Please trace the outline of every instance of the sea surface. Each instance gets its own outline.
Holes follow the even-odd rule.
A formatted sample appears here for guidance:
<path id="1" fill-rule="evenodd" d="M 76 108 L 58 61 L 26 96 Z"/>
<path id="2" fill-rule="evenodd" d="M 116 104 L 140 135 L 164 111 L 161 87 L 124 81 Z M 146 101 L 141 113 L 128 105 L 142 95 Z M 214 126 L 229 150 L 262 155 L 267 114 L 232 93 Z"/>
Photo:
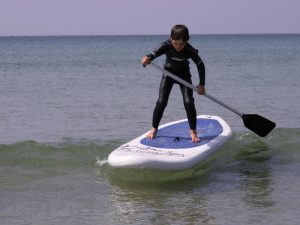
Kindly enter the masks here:
<path id="1" fill-rule="evenodd" d="M 139 63 L 141 58 L 169 37 L 167 36 L 81 36 L 15 37 L 0 37 L 0 225 L 55 225 L 156 224 L 225 224 L 232 225 L 249 224 L 296 225 L 300 223 L 300 150 L 300 34 L 282 35 L 192 35 L 190 42 L 197 49 L 206 66 L 206 88 L 207 92 L 245 114 L 259 114 L 275 122 L 278 126 L 267 137 L 262 138 L 246 129 L 240 117 L 206 98 L 194 95 L 197 113 L 222 116 L 234 130 L 234 137 L 216 153 L 194 168 L 177 172 L 165 172 L 148 170 L 116 169 L 110 167 L 107 162 L 108 155 L 116 148 L 150 129 L 153 109 L 157 98 L 161 74 L 150 66 L 143 68 Z M 161 124 L 186 117 L 179 87 L 174 86 Z M 194 85 L 199 82 L 195 64 L 190 63 Z M 162 55 L 156 62 L 162 66 L 164 59 Z"/>

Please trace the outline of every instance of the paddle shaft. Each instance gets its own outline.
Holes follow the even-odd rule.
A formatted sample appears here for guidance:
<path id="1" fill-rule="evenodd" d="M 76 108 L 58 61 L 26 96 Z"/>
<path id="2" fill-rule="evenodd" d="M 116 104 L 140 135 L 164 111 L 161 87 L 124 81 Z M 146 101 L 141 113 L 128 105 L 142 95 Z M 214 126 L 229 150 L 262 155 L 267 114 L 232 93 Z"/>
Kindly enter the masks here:
<path id="1" fill-rule="evenodd" d="M 152 62 L 149 64 L 151 65 L 158 70 L 162 72 L 166 75 L 177 81 L 182 84 L 193 90 L 197 92 L 198 91 L 197 87 L 194 86 L 190 83 L 173 74 L 162 68 L 156 64 Z M 243 117 L 244 114 L 235 109 L 221 101 L 207 93 L 206 91 L 204 95 L 204 96 L 215 102 L 220 105 L 224 107 L 233 112 L 241 117 Z"/>

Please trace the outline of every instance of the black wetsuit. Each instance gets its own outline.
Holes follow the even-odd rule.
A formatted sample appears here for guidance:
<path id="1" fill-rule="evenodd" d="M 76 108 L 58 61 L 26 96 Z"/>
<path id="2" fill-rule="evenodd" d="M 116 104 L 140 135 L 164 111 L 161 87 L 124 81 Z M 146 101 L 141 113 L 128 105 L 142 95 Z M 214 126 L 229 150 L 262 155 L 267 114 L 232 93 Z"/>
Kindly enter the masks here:
<path id="1" fill-rule="evenodd" d="M 198 70 L 200 85 L 205 85 L 205 67 L 203 62 L 198 54 L 198 50 L 194 49 L 188 42 L 185 46 L 184 49 L 179 52 L 176 51 L 172 44 L 171 40 L 167 40 L 161 44 L 158 48 L 147 55 L 151 61 L 165 53 L 166 57 L 166 61 L 163 68 L 192 84 L 191 75 L 189 67 L 189 59 L 192 59 L 196 65 Z M 192 90 L 181 84 L 171 78 L 167 76 L 163 75 L 160 85 L 159 93 L 159 97 L 156 104 L 153 114 L 152 126 L 157 129 L 162 117 L 164 110 L 167 105 L 169 96 L 174 83 L 179 84 L 182 93 L 184 105 L 189 123 L 190 129 L 195 131 L 196 127 L 196 119 L 197 115 L 194 103 L 193 92 Z"/>

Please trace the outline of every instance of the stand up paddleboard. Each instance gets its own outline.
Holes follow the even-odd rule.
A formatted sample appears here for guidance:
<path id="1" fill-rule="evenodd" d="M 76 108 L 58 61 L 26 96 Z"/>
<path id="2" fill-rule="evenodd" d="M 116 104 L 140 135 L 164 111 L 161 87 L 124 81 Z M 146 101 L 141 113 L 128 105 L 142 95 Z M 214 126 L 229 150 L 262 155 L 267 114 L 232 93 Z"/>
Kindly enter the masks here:
<path id="1" fill-rule="evenodd" d="M 217 116 L 202 115 L 197 117 L 197 133 L 201 140 L 199 143 L 192 143 L 189 131 L 189 125 L 187 119 L 171 122 L 160 126 L 155 139 L 147 139 L 146 137 L 147 133 L 121 146 L 112 152 L 108 158 L 108 162 L 112 167 L 127 168 L 136 168 L 155 169 L 171 171 L 182 170 L 190 168 L 198 164 L 212 153 L 219 149 L 224 143 L 232 137 L 232 131 L 228 124 L 221 118 Z"/>

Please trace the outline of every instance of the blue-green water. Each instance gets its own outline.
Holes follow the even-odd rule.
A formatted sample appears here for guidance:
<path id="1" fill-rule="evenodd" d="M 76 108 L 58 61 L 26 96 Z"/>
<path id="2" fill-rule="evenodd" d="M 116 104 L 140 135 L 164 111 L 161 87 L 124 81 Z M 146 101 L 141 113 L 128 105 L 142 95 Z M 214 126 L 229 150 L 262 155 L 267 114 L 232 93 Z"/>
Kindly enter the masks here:
<path id="1" fill-rule="evenodd" d="M 168 37 L 162 36 L 11 37 L 0 37 L 0 224 L 195 224 L 298 224 L 300 220 L 298 210 L 300 206 L 299 188 L 300 140 L 300 35 L 209 35 L 192 37 L 190 42 L 197 48 L 206 66 L 207 75 L 206 86 L 207 92 L 243 112 L 260 114 L 277 123 L 277 127 L 267 138 L 260 138 L 246 129 L 238 116 L 201 96 L 194 96 L 198 114 L 215 114 L 224 118 L 236 133 L 233 139 L 203 164 L 189 170 L 173 173 L 163 173 L 155 171 L 117 170 L 108 166 L 106 160 L 110 152 L 120 145 L 136 137 L 150 128 L 152 112 L 156 100 L 161 75 L 151 67 L 143 68 L 139 63 L 141 57 Z M 174 86 L 162 123 L 185 118 L 185 114 L 179 89 Z M 198 83 L 195 66 L 191 63 L 194 83 Z M 163 57 L 156 62 L 162 65 Z"/>

